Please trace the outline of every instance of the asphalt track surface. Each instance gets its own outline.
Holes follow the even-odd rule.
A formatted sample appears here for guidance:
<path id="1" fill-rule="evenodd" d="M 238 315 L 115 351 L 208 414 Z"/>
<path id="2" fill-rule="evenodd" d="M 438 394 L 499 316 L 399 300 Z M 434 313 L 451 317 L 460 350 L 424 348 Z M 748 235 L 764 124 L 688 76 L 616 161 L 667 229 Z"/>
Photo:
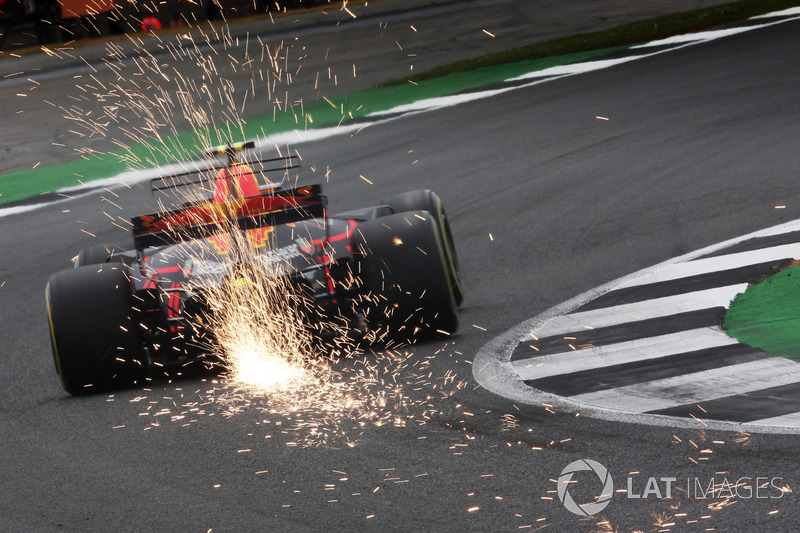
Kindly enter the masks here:
<path id="1" fill-rule="evenodd" d="M 275 18 L 273 23 L 263 19 L 193 32 L 191 37 L 212 59 L 229 52 L 239 64 L 224 74 L 242 91 L 249 86 L 254 75 L 243 52 L 246 48 L 257 50 L 256 41 L 267 43 L 279 69 L 270 69 L 272 83 L 265 83 L 259 74 L 255 79 L 259 86 L 251 92 L 244 114 L 273 114 L 276 99 L 284 104 L 315 101 L 370 88 L 379 84 L 448 63 L 573 34 L 602 30 L 624 23 L 722 3 L 726 0 L 662 0 L 645 4 L 631 0 L 579 1 L 566 4 L 558 0 L 382 0 L 349 6 L 349 12 L 336 9 Z M 54 163 L 77 157 L 76 149 L 88 147 L 101 151 L 119 148 L 111 140 L 127 139 L 122 131 L 112 128 L 107 137 L 89 136 L 73 122 L 60 119 L 70 109 L 79 109 L 79 115 L 102 114 L 104 102 L 92 97 L 117 79 L 112 70 L 99 68 L 112 52 L 101 46 L 82 47 L 80 43 L 48 53 L 0 60 L 0 118 L 5 126 L 0 134 L 0 166 L 4 173 Z M 121 73 L 140 82 L 141 76 L 133 60 L 146 49 L 161 64 L 176 68 L 183 76 L 197 81 L 203 73 L 194 60 L 178 61 L 167 47 L 176 35 L 165 32 L 155 38 L 139 35 L 113 44 L 113 52 L 125 65 Z M 172 117 L 179 130 L 188 128 L 188 124 Z M 140 84 L 136 89 L 148 93 L 147 84 Z M 254 63 L 266 62 L 262 53 Z M 93 88 L 75 89 L 79 83 Z"/>
<path id="2" fill-rule="evenodd" d="M 103 212 L 125 217 L 145 208 L 150 199 L 141 188 L 90 197 L 3 219 L 2 292 L 1 423 L 0 528 L 11 531 L 162 530 L 204 531 L 307 530 L 522 530 L 593 531 L 606 521 L 617 530 L 728 531 L 794 531 L 800 520 L 796 493 L 761 492 L 761 498 L 693 499 L 673 490 L 673 499 L 627 498 L 618 492 L 600 515 L 583 520 L 564 509 L 556 495 L 556 478 L 571 461 L 590 457 L 607 467 L 620 490 L 631 475 L 634 493 L 642 495 L 648 477 L 711 481 L 763 478 L 797 488 L 797 436 L 741 434 L 644 426 L 588 419 L 538 406 L 515 405 L 478 387 L 472 379 L 471 358 L 486 342 L 524 320 L 596 286 L 692 250 L 799 217 L 796 137 L 798 25 L 793 22 L 597 72 L 571 77 L 458 106 L 413 116 L 299 147 L 311 180 L 329 168 L 328 193 L 334 210 L 355 208 L 395 191 L 429 186 L 445 200 L 459 250 L 466 295 L 460 332 L 454 339 L 415 346 L 409 364 L 430 361 L 431 380 L 455 372 L 446 394 L 432 394 L 429 386 L 405 386 L 411 405 L 406 427 L 368 425 L 314 447 L 291 446 L 292 437 L 275 429 L 282 416 L 248 408 L 229 418 L 208 397 L 211 383 L 196 380 L 74 400 L 58 387 L 48 344 L 43 289 L 48 276 L 94 239 L 113 240 L 119 233 Z M 203 406 L 189 421 L 156 416 L 155 412 L 181 413 L 191 401 Z M 589 478 L 582 478 L 574 498 L 599 494 Z"/>

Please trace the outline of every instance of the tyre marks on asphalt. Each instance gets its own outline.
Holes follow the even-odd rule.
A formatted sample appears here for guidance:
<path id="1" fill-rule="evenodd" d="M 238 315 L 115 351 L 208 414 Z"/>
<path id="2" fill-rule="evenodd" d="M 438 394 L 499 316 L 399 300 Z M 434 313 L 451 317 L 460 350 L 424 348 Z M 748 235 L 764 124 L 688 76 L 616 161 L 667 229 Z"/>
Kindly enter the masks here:
<path id="1" fill-rule="evenodd" d="M 639 415 L 657 415 L 751 424 L 800 427 L 800 364 L 741 343 L 725 334 L 721 325 L 726 308 L 738 293 L 800 258 L 800 234 L 791 223 L 782 229 L 773 229 L 661 265 L 607 286 L 603 293 L 526 331 L 511 348 L 507 361 L 513 376 L 532 391 L 548 393 L 568 400 L 573 405 Z"/>

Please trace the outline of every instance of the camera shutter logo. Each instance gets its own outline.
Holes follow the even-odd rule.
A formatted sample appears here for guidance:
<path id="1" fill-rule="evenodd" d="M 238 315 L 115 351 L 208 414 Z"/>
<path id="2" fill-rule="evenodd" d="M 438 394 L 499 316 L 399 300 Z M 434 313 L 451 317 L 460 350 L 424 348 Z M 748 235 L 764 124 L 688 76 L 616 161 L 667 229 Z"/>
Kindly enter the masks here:
<path id="1" fill-rule="evenodd" d="M 558 479 L 557 486 L 558 497 L 566 509 L 577 515 L 584 516 L 590 516 L 600 512 L 607 506 L 613 495 L 613 481 L 608 471 L 608 469 L 598 462 L 590 459 L 583 459 L 572 462 L 565 467 Z M 583 471 L 593 471 L 598 477 L 603 485 L 602 491 L 595 502 L 581 504 L 577 504 L 573 499 L 568 489 L 574 474 Z"/>

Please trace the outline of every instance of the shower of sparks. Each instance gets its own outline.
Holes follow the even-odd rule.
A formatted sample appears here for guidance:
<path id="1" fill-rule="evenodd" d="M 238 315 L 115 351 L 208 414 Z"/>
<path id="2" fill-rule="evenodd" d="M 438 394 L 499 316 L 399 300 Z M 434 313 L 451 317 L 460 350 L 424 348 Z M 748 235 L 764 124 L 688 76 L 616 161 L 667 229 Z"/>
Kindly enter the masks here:
<path id="1" fill-rule="evenodd" d="M 291 393 L 311 381 L 316 373 L 321 380 L 326 377 L 323 373 L 311 371 L 311 342 L 291 304 L 292 298 L 299 298 L 278 278 L 269 277 L 253 268 L 248 272 L 240 272 L 238 278 L 232 283 L 213 288 L 206 294 L 208 305 L 213 311 L 208 319 L 217 342 L 215 349 L 226 370 L 229 378 L 245 389 L 260 391 L 272 391 L 283 394 Z"/>
<path id="2" fill-rule="evenodd" d="M 193 395 L 177 389 L 183 401 L 166 395 L 163 402 L 151 397 L 153 387 L 131 401 L 146 406 L 141 415 L 150 421 L 149 430 L 167 421 L 183 425 L 196 423 L 200 415 L 234 416 L 245 411 L 263 413 L 264 438 L 283 437 L 287 446 L 320 445 L 335 437 L 351 447 L 366 428 L 389 425 L 396 427 L 425 423 L 437 412 L 431 399 L 444 398 L 467 386 L 449 369 L 444 377 L 433 375 L 430 358 L 388 343 L 385 332 L 372 332 L 367 341 L 378 341 L 382 351 L 373 354 L 368 343 L 355 343 L 335 317 L 319 327 L 335 333 L 321 345 L 298 311 L 307 303 L 286 280 L 287 264 L 253 261 L 256 252 L 232 220 L 230 228 L 221 223 L 218 234 L 229 236 L 237 253 L 227 266 L 229 281 L 204 293 L 210 313 L 198 319 L 211 334 L 206 340 L 210 364 L 220 367 L 220 378 L 211 379 Z M 98 141 L 113 145 L 123 166 L 133 169 L 149 168 L 164 162 L 174 162 L 170 173 L 197 171 L 203 164 L 191 160 L 206 147 L 241 141 L 247 137 L 244 110 L 251 101 L 270 102 L 273 116 L 289 111 L 299 125 L 312 123 L 302 100 L 290 98 L 289 88 L 302 71 L 292 64 L 308 55 L 296 42 L 266 44 L 258 36 L 243 45 L 224 26 L 190 26 L 187 31 L 169 37 L 160 35 L 159 54 L 147 50 L 139 37 L 129 37 L 129 43 L 108 42 L 102 70 L 75 77 L 78 91 L 73 104 L 58 109 L 73 125 L 71 132 L 86 144 L 75 151 L 86 160 L 102 153 L 94 147 Z M 207 200 L 212 192 L 207 184 L 196 189 L 179 188 L 157 196 L 160 210 L 179 209 L 185 202 Z M 111 224 L 130 230 L 130 220 L 114 214 L 123 210 L 111 190 L 104 200 Z M 300 178 L 286 171 L 279 182 L 293 186 Z M 280 157 L 299 154 L 289 146 L 274 147 Z M 327 77 L 335 86 L 337 76 L 328 69 Z M 51 55 L 70 54 L 64 50 L 46 50 Z M 207 242 L 209 256 L 221 259 Z M 315 91 L 321 76 L 316 72 Z M 336 107 L 325 95 L 318 96 Z M 436 355 L 448 350 L 449 342 Z M 325 169 L 326 183 L 331 169 Z"/>

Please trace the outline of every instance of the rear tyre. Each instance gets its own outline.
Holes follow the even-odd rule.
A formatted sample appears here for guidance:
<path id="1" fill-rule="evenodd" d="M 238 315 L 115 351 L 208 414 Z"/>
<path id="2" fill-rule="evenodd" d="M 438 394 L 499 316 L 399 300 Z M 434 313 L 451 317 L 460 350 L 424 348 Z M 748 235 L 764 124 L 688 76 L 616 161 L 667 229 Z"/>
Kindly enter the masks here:
<path id="1" fill-rule="evenodd" d="M 49 279 L 46 289 L 46 297 L 54 361 L 64 389 L 69 393 L 75 395 L 133 385 L 137 379 L 144 377 L 143 352 L 134 318 L 134 302 L 126 267 L 118 263 L 104 263 L 59 272 Z"/>
<path id="2" fill-rule="evenodd" d="M 442 247 L 438 221 L 428 211 L 414 211 L 389 216 L 360 224 L 354 235 L 354 252 L 359 259 L 360 275 L 364 290 L 370 303 L 368 321 L 389 328 L 389 335 L 398 340 L 411 342 L 418 339 L 437 335 L 449 335 L 457 330 L 459 319 L 458 308 L 453 291 L 448 260 Z"/>
<path id="3" fill-rule="evenodd" d="M 81 250 L 78 255 L 75 262 L 75 268 L 91 265 L 105 263 L 122 263 L 126 262 L 127 257 L 119 255 L 120 253 L 134 248 L 132 243 L 128 248 L 123 244 L 104 244 L 94 245 Z"/>
<path id="4" fill-rule="evenodd" d="M 456 304 L 460 306 L 462 304 L 464 295 L 460 280 L 458 257 L 448 219 L 442 202 L 436 193 L 430 190 L 415 190 L 391 196 L 380 203 L 388 206 L 396 213 L 412 211 L 429 211 L 437 222 L 441 243 L 448 266 Z"/>

